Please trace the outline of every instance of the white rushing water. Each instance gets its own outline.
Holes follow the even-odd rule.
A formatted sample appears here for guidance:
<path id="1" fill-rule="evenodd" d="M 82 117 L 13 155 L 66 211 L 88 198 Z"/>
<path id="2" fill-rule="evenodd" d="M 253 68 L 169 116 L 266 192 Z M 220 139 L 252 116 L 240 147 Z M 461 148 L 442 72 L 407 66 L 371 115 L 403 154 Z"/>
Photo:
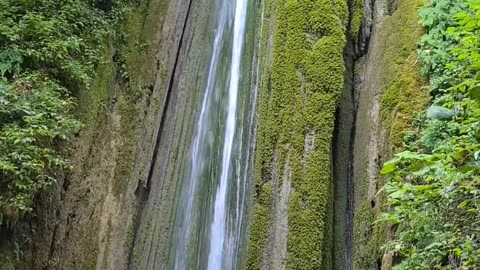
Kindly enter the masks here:
<path id="1" fill-rule="evenodd" d="M 240 81 L 241 64 L 246 24 L 247 6 L 247 0 L 236 0 L 235 10 L 232 53 L 232 57 L 230 67 L 230 79 L 228 93 L 228 103 L 226 125 L 224 136 L 220 184 L 216 192 L 214 208 L 214 218 L 211 226 L 210 247 L 210 251 L 208 259 L 208 270 L 222 270 L 223 260 L 227 261 L 227 267 L 230 266 L 228 262 L 230 256 L 226 257 L 223 255 L 231 253 L 227 249 L 232 248 L 228 240 L 225 246 L 225 240 L 228 239 L 226 224 L 227 220 L 227 195 L 232 160 L 232 152 L 236 127 L 237 117 L 238 93 Z"/>
<path id="2" fill-rule="evenodd" d="M 248 144 L 251 139 L 251 134 L 245 134 L 244 129 L 251 132 L 252 119 L 244 116 L 250 102 L 249 93 L 242 93 L 242 76 L 247 18 L 248 0 L 216 0 L 216 10 L 212 10 L 211 16 L 215 16 L 216 25 L 205 87 L 186 163 L 182 165 L 184 172 L 182 188 L 178 200 L 172 248 L 170 252 L 170 267 L 175 270 L 196 269 L 221 270 L 237 269 L 238 263 L 238 254 L 242 241 L 243 215 L 246 198 L 249 164 L 251 160 Z"/>
<path id="3" fill-rule="evenodd" d="M 194 237 L 193 232 L 194 226 L 190 225 L 197 221 L 193 218 L 195 214 L 194 210 L 195 202 L 194 197 L 198 189 L 201 172 L 203 166 L 199 165 L 199 161 L 205 157 L 205 142 L 208 138 L 209 132 L 208 114 L 212 106 L 211 98 L 216 79 L 217 69 L 219 64 L 220 52 L 222 48 L 222 44 L 226 30 L 227 16 L 227 12 L 221 12 L 219 19 L 214 41 L 206 88 L 202 103 L 199 119 L 197 123 L 196 132 L 193 143 L 193 147 L 191 155 L 190 164 L 191 170 L 188 176 L 187 185 L 187 189 L 182 195 L 182 202 L 185 202 L 185 207 L 181 209 L 183 217 L 180 232 L 178 236 L 175 258 L 175 270 L 181 270 L 186 269 L 187 261 L 186 262 L 190 240 Z M 226 7 L 221 7 L 220 10 L 224 9 Z"/>

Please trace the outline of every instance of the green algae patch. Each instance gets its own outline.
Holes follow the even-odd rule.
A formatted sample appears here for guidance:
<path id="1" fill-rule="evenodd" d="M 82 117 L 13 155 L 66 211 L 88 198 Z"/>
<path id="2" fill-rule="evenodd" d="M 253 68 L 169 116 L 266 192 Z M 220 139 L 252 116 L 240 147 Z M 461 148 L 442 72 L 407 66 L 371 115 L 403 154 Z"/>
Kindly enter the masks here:
<path id="1" fill-rule="evenodd" d="M 246 265 L 246 269 L 262 269 L 264 249 L 267 245 L 268 233 L 271 225 L 272 193 L 272 183 L 268 181 L 263 181 L 269 178 L 270 172 L 267 168 L 271 168 L 272 158 L 269 154 L 273 151 L 272 145 L 268 143 L 271 139 L 272 134 L 267 133 L 260 129 L 256 137 L 257 142 L 255 156 L 255 170 L 254 172 L 255 184 L 251 191 L 254 197 L 251 205 L 251 216 L 249 224 L 249 237 L 247 242 Z M 272 38 L 274 23 L 273 17 L 274 13 L 272 1 L 267 0 L 263 2 L 263 19 L 260 15 L 260 24 L 263 24 L 262 28 L 262 32 L 257 35 L 260 37 L 259 53 L 258 53 L 260 68 L 262 75 L 259 96 L 260 99 L 258 108 L 259 114 L 259 123 L 268 124 L 265 117 L 269 109 L 268 103 L 270 88 L 270 74 L 271 60 L 269 57 L 272 49 L 269 43 Z"/>
<path id="2" fill-rule="evenodd" d="M 281 0 L 265 1 L 265 9 L 264 30 L 269 33 L 261 35 L 263 44 L 273 44 L 271 51 L 265 50 L 261 52 L 262 76 L 262 84 L 259 103 L 259 125 L 257 137 L 256 166 L 256 184 L 253 214 L 247 251 L 247 261 L 248 269 L 262 269 L 262 263 L 269 260 L 263 255 L 278 251 L 272 249 L 273 243 L 269 243 L 276 218 L 271 216 L 281 195 L 275 192 L 268 196 L 265 193 L 279 190 L 286 173 L 291 176 L 291 191 L 288 198 L 288 234 L 283 236 L 287 242 L 286 253 L 274 256 L 284 258 L 286 269 L 327 269 L 331 267 L 331 229 L 332 225 L 331 214 L 333 188 L 331 166 L 331 143 L 333 134 L 336 106 L 343 89 L 345 68 L 343 52 L 346 42 L 345 34 L 348 23 L 348 11 L 347 2 L 343 0 L 330 1 L 324 0 L 311 1 Z M 266 196 L 273 197 L 265 201 Z"/>
<path id="3" fill-rule="evenodd" d="M 112 42 L 105 41 L 100 58 L 99 64 L 96 71 L 97 75 L 92 86 L 78 91 L 78 113 L 80 118 L 85 124 L 87 128 L 94 127 L 96 126 L 98 119 L 98 115 L 106 109 L 109 98 L 109 93 L 114 77 L 114 69 L 112 61 L 114 50 Z"/>
<path id="4" fill-rule="evenodd" d="M 119 53 L 119 62 L 121 70 L 124 77 L 128 82 L 129 86 L 128 90 L 130 95 L 136 95 L 138 99 L 147 82 L 151 83 L 151 79 L 157 72 L 155 65 L 156 56 L 158 48 L 156 46 L 160 39 L 162 31 L 161 27 L 164 25 L 167 15 L 168 8 L 170 4 L 171 0 L 148 0 L 141 1 L 139 6 L 132 10 L 128 20 L 124 25 L 125 36 L 123 38 L 127 43 L 123 46 Z M 162 76 L 167 76 L 167 74 L 159 74 Z"/>
<path id="5" fill-rule="evenodd" d="M 420 67 L 416 57 L 416 53 L 412 53 L 405 61 L 404 65 L 401 66 L 400 74 L 396 81 L 389 84 L 391 85 L 384 93 L 381 100 L 382 110 L 382 121 L 386 129 L 389 130 L 389 137 L 390 143 L 394 149 L 402 149 L 404 137 L 411 131 L 413 118 L 415 114 L 423 110 L 430 99 L 427 91 L 423 88 L 425 85 L 425 80 L 420 74 Z"/>
<path id="6" fill-rule="evenodd" d="M 414 114 L 423 110 L 428 102 L 429 98 L 428 92 L 422 87 L 426 85 L 425 78 L 421 76 L 421 63 L 418 59 L 416 50 L 418 41 L 423 33 L 422 27 L 418 24 L 419 18 L 417 13 L 419 7 L 425 2 L 422 0 L 414 1 L 399 1 L 398 8 L 392 15 L 385 18 L 378 38 L 383 44 L 380 52 L 375 52 L 383 55 L 382 62 L 378 64 L 382 67 L 381 110 L 382 123 L 385 129 L 389 131 L 389 138 L 390 142 L 394 148 L 401 148 L 404 136 L 411 126 Z"/>
<path id="7" fill-rule="evenodd" d="M 155 45 L 159 36 L 159 26 L 163 26 L 166 16 L 166 10 L 168 9 L 169 1 L 163 0 L 149 0 L 147 1 L 142 1 L 139 6 L 131 10 L 129 17 L 123 27 L 123 35 L 124 44 L 122 44 L 117 52 L 115 64 L 120 77 L 116 82 L 121 90 L 117 99 L 120 118 L 120 123 L 119 132 L 122 138 L 118 161 L 115 171 L 115 179 L 114 192 L 118 197 L 125 192 L 129 184 L 131 173 L 135 165 L 135 156 L 138 138 L 142 122 L 143 113 L 153 90 L 152 79 L 157 71 L 155 64 L 157 49 Z M 167 76 L 164 71 L 160 76 L 164 78 Z"/>
<path id="8" fill-rule="evenodd" d="M 365 221 L 367 222 L 354 222 L 354 238 L 356 242 L 354 261 L 354 269 L 364 270 L 377 269 L 378 262 L 382 257 L 383 253 L 380 247 L 384 244 L 387 233 L 387 228 L 379 226 L 376 226 L 372 223 L 377 219 L 376 213 L 372 209 L 369 201 L 366 201 L 359 205 L 358 205 L 355 211 L 355 219 Z"/>

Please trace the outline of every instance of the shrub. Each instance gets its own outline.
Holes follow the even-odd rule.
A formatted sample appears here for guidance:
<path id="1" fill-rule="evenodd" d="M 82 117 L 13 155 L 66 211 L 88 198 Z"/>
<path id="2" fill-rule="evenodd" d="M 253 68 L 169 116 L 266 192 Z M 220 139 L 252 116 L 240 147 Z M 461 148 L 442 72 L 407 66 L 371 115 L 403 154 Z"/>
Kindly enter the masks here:
<path id="1" fill-rule="evenodd" d="M 425 71 L 431 79 L 430 86 L 435 97 L 434 104 L 455 111 L 455 116 L 450 120 L 440 120 L 419 116 L 415 122 L 416 132 L 406 137 L 406 150 L 384 165 L 382 174 L 386 174 L 389 212 L 384 214 L 380 220 L 390 222 L 397 225 L 396 237 L 384 247 L 396 254 L 400 261 L 393 269 L 480 269 L 480 166 L 480 55 L 478 51 L 480 44 L 480 1 L 433 0 L 421 12 L 422 21 L 428 31 L 421 44 L 420 56 L 425 64 Z"/>
<path id="2" fill-rule="evenodd" d="M 109 26 L 122 16 L 123 9 L 106 11 L 97 8 L 108 4 L 107 10 L 118 5 L 117 1 L 61 0 L 0 0 L 0 225 L 7 223 L 11 225 L 20 217 L 32 211 L 32 202 L 38 191 L 54 183 L 60 170 L 68 168 L 68 162 L 58 145 L 68 140 L 74 132 L 79 130 L 81 124 L 73 115 L 75 104 L 71 94 L 89 88 L 106 37 L 114 33 Z"/>

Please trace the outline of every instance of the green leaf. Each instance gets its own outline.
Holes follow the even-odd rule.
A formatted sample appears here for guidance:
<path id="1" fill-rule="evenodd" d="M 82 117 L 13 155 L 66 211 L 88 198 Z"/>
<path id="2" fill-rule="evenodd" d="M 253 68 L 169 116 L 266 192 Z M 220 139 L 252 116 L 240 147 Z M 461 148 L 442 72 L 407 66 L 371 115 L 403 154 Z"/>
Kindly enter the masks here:
<path id="1" fill-rule="evenodd" d="M 434 249 L 432 248 L 437 248 L 443 246 L 443 244 L 438 242 L 433 242 L 435 243 L 432 243 L 426 247 L 424 248 L 427 250 Z"/>
<path id="2" fill-rule="evenodd" d="M 476 74 L 475 79 L 476 81 L 480 81 L 480 72 L 476 72 L 478 73 Z"/>
<path id="3" fill-rule="evenodd" d="M 471 200 L 466 200 L 464 201 L 456 207 L 459 209 L 463 209 L 469 204 Z"/>
<path id="4" fill-rule="evenodd" d="M 391 162 L 389 163 L 385 163 L 381 171 L 379 172 L 383 175 L 384 175 L 394 172 L 397 168 L 395 164 L 396 163 Z"/>
<path id="5" fill-rule="evenodd" d="M 470 89 L 469 94 L 470 98 L 471 98 L 477 101 L 477 102 L 480 101 L 480 85 L 476 85 L 471 88 Z"/>

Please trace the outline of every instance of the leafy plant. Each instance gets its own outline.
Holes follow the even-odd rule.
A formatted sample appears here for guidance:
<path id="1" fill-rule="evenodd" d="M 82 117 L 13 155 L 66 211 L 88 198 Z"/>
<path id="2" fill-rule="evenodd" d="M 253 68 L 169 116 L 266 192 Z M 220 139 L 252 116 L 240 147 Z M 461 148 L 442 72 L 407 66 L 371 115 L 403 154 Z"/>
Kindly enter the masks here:
<path id="1" fill-rule="evenodd" d="M 67 166 L 67 162 L 55 146 L 61 141 L 67 139 L 68 134 L 80 128 L 80 123 L 69 115 L 75 104 L 72 99 L 65 95 L 66 90 L 54 82 L 50 81 L 40 74 L 31 74 L 17 79 L 8 85 L 4 82 L 0 84 L 0 168 L 1 173 L 0 192 L 0 207 L 3 211 L 0 215 L 0 221 L 4 215 L 11 220 L 15 220 L 20 215 L 30 212 L 32 196 L 41 189 L 55 182 L 55 174 L 57 170 Z"/>
<path id="2" fill-rule="evenodd" d="M 429 76 L 431 83 L 431 87 L 432 91 L 440 91 L 445 89 L 453 84 L 450 77 L 451 72 L 446 69 L 445 64 L 454 61 L 451 51 L 452 47 L 457 43 L 457 39 L 453 36 L 447 33 L 448 28 L 457 25 L 454 16 L 462 10 L 466 10 L 466 1 L 462 0 L 432 0 L 418 12 L 421 19 L 421 25 L 429 32 L 423 36 L 419 44 L 418 54 L 423 63 L 423 73 Z"/>
<path id="3" fill-rule="evenodd" d="M 441 120 L 431 119 L 421 116 L 415 122 L 416 132 L 406 138 L 406 150 L 384 165 L 382 172 L 387 178 L 386 188 L 390 210 L 381 217 L 380 221 L 394 223 L 397 227 L 396 237 L 384 247 L 388 250 L 394 252 L 401 261 L 393 269 L 480 269 L 480 101 L 480 53 L 480 0 L 465 1 L 433 0 L 421 11 L 422 21 L 428 32 L 420 45 L 420 56 L 425 64 L 424 71 L 430 76 L 432 93 L 436 96 L 433 103 L 455 111 L 455 117 L 450 120 Z"/>
<path id="4" fill-rule="evenodd" d="M 33 199 L 38 192 L 48 186 L 54 184 L 61 171 L 70 167 L 60 146 L 63 142 L 68 141 L 73 133 L 79 130 L 81 124 L 74 116 L 75 102 L 71 94 L 89 88 L 105 39 L 116 36 L 110 25 L 117 23 L 125 16 L 127 10 L 121 1 L 61 0 L 0 0 L 0 225 L 5 224 L 13 225 L 17 219 L 31 212 Z"/>

